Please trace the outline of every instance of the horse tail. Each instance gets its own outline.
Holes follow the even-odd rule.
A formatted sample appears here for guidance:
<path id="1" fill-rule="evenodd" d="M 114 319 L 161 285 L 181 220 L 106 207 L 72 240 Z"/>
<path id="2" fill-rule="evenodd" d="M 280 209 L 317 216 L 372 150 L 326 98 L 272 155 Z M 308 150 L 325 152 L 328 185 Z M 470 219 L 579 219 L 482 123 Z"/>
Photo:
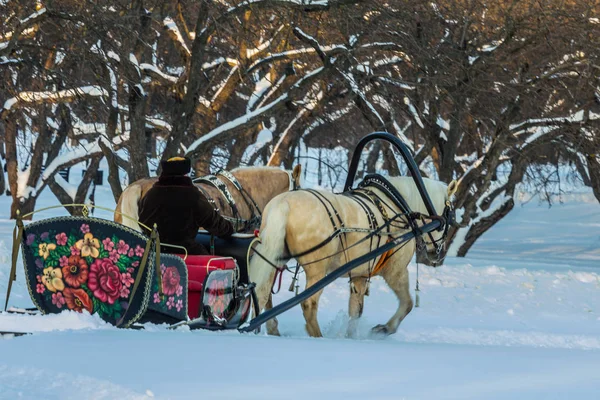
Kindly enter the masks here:
<path id="1" fill-rule="evenodd" d="M 270 279 L 275 271 L 275 266 L 280 266 L 286 262 L 285 258 L 286 248 L 286 232 L 288 217 L 290 209 L 288 203 L 283 199 L 277 197 L 267 205 L 264 211 L 259 235 L 260 239 L 259 243 L 253 247 L 260 255 L 254 253 L 248 267 L 250 281 L 255 282 L 259 288 Z"/>
<path id="2" fill-rule="evenodd" d="M 138 202 L 141 197 L 141 184 L 134 183 L 125 189 L 119 199 L 120 208 L 122 224 L 135 230 L 142 232 L 137 222 L 138 216 Z M 119 205 L 117 205 L 117 211 L 119 211 Z M 131 219 L 135 217 L 135 221 Z"/>

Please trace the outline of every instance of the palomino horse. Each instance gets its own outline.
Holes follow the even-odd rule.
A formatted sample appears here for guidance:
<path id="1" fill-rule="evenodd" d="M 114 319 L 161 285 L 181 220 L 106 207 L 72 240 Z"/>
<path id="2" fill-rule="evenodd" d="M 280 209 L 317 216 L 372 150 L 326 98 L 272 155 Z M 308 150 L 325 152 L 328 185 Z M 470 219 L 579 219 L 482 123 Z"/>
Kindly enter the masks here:
<path id="1" fill-rule="evenodd" d="M 196 186 L 212 200 L 223 216 L 230 218 L 239 218 L 249 222 L 255 216 L 255 212 L 262 213 L 267 203 L 276 196 L 300 186 L 301 165 L 296 165 L 292 171 L 285 170 L 275 167 L 243 167 L 232 170 L 231 174 L 242 188 L 242 192 L 228 179 L 220 179 L 219 183 L 226 184 L 226 191 L 231 195 L 233 203 L 229 203 L 220 189 L 210 183 L 196 182 Z M 139 180 L 129 185 L 123 192 L 118 200 L 114 216 L 114 221 L 130 227 L 136 230 L 141 231 L 137 222 L 139 202 L 159 178 L 154 177 Z M 236 216 L 231 206 L 234 203 L 238 212 Z M 124 218 L 122 214 L 129 217 Z M 131 218 L 135 218 L 134 222 Z"/>
<path id="2" fill-rule="evenodd" d="M 390 236 L 397 237 L 409 231 L 407 218 L 403 216 L 395 221 L 389 219 L 400 212 L 399 208 L 383 190 L 368 185 L 348 193 L 338 194 L 315 190 L 300 190 L 282 194 L 274 198 L 267 206 L 263 214 L 259 242 L 249 265 L 250 282 L 255 282 L 260 311 L 272 307 L 271 291 L 276 271 L 273 262 L 280 265 L 290 260 L 293 254 L 306 273 L 306 289 L 339 266 L 365 254 L 386 242 Z M 411 240 L 399 248 L 353 270 L 350 274 L 349 326 L 347 336 L 355 336 L 358 319 L 361 315 L 370 277 L 380 275 L 396 295 L 400 303 L 396 312 L 386 324 L 373 327 L 373 333 L 388 334 L 395 333 L 400 323 L 412 309 L 413 302 L 409 292 L 409 280 L 407 267 L 415 252 L 415 240 Z M 447 210 L 451 210 L 449 199 L 458 187 L 455 180 L 449 185 L 429 179 L 422 179 L 438 215 Z M 409 177 L 387 178 L 405 200 L 411 211 L 428 215 L 413 179 Z M 317 318 L 318 303 L 322 290 L 301 304 L 308 334 L 313 337 L 322 337 Z M 428 255 L 438 255 L 444 233 L 435 231 L 423 238 Z M 379 232 L 380 236 L 361 241 L 375 228 L 384 226 L 386 220 L 390 222 L 390 232 L 385 229 Z M 268 334 L 279 335 L 276 318 L 267 322 Z M 345 227 L 347 231 L 332 239 L 332 232 L 339 227 Z M 378 263 L 383 256 L 386 262 Z"/>

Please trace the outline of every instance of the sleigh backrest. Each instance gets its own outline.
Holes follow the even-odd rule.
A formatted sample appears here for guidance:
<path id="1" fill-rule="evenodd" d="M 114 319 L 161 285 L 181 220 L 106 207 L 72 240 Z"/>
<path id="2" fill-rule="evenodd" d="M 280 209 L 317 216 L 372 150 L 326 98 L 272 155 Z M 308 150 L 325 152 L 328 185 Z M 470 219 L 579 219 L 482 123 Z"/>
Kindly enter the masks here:
<path id="1" fill-rule="evenodd" d="M 26 278 L 31 299 L 37 308 L 43 313 L 59 313 L 66 310 L 96 314 L 105 321 L 120 327 L 127 327 L 138 320 L 146 311 L 151 295 L 155 264 L 154 245 L 148 245 L 149 239 L 134 230 L 104 219 L 85 217 L 55 217 L 34 222 L 24 227 L 21 238 L 22 252 Z M 139 281 L 134 294 L 133 291 L 136 281 Z"/>

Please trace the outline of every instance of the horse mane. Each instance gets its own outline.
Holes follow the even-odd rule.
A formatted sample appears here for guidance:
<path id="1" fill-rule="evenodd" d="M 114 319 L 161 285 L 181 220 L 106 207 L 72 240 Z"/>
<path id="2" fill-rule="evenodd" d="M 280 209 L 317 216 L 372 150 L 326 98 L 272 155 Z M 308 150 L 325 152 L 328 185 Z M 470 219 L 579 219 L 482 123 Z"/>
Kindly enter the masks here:
<path id="1" fill-rule="evenodd" d="M 427 214 L 428 213 L 422 198 L 412 177 L 402 176 L 400 177 L 387 177 L 388 180 L 395 186 L 405 199 L 412 210 L 418 212 Z M 431 200 L 438 213 L 442 213 L 442 209 L 437 209 L 436 205 L 443 205 L 447 199 L 447 185 L 443 182 L 427 178 L 423 178 L 423 182 Z"/>

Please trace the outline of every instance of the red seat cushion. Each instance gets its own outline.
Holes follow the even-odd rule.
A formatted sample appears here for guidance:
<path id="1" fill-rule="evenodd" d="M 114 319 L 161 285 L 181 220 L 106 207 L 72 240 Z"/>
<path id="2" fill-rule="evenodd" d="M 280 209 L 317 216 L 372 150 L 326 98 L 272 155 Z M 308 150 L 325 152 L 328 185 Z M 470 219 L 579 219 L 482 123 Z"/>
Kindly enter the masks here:
<path id="1" fill-rule="evenodd" d="M 188 271 L 188 314 L 191 319 L 199 317 L 199 311 L 202 295 L 203 285 L 206 277 L 210 271 L 221 269 L 234 269 L 238 266 L 234 258 L 228 257 L 224 257 L 208 255 L 188 255 L 186 259 L 185 256 L 180 254 L 175 255 L 185 259 Z"/>

